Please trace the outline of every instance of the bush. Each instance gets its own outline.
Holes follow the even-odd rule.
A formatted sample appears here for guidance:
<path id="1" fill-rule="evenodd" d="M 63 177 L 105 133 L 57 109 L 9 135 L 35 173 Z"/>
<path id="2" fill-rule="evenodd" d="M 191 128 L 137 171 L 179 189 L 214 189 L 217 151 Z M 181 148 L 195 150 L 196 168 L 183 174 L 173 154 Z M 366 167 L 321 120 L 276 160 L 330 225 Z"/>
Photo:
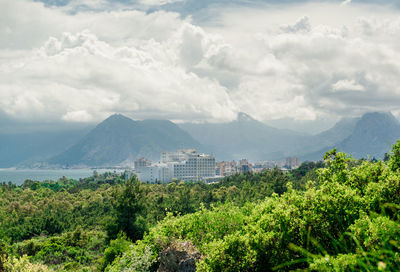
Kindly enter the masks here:
<path id="1" fill-rule="evenodd" d="M 128 240 L 125 234 L 121 232 L 118 236 L 117 239 L 111 241 L 109 247 L 105 248 L 104 255 L 101 260 L 100 269 L 102 271 L 104 271 L 107 267 L 109 265 L 118 257 L 122 255 L 123 253 L 127 251 L 132 243 Z"/>
<path id="2" fill-rule="evenodd" d="M 143 248 L 150 247 L 156 256 L 176 240 L 189 240 L 199 249 L 204 258 L 197 265 L 199 271 L 259 271 L 305 269 L 327 271 L 382 270 L 395 271 L 400 269 L 399 245 L 400 239 L 399 211 L 400 203 L 400 172 L 392 164 L 397 161 L 398 152 L 393 152 L 388 165 L 381 162 L 357 162 L 345 154 L 333 150 L 325 155 L 325 167 L 318 170 L 319 188 L 310 183 L 305 191 L 293 191 L 291 183 L 286 184 L 288 191 L 280 196 L 276 194 L 257 204 L 247 204 L 240 208 L 228 203 L 216 208 L 207 209 L 203 208 L 199 211 L 192 214 L 181 216 L 169 215 L 133 247 L 133 252 L 143 252 Z"/>
<path id="3" fill-rule="evenodd" d="M 47 266 L 39 263 L 34 263 L 30 262 L 30 261 L 26 255 L 25 255 L 19 258 L 11 257 L 10 256 L 5 264 L 5 271 L 14 272 L 49 272 L 54 271 Z"/>
<path id="4" fill-rule="evenodd" d="M 112 265 L 108 266 L 105 271 L 110 272 L 122 272 L 120 271 L 129 272 L 140 272 L 151 271 L 154 266 L 156 259 L 149 247 L 146 247 L 142 253 L 134 250 L 133 246 L 130 246 L 129 250 L 128 250 L 120 257 L 115 260 Z"/>

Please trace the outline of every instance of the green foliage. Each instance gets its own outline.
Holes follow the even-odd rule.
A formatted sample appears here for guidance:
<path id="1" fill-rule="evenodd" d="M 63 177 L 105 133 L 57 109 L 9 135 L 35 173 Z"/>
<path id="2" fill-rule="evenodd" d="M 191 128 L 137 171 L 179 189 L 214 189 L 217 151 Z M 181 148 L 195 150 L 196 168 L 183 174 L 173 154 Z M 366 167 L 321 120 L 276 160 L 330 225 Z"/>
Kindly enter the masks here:
<path id="1" fill-rule="evenodd" d="M 155 256 L 176 240 L 189 240 L 201 251 L 203 258 L 197 265 L 198 271 L 262 271 L 308 269 L 322 271 L 374 271 L 378 270 L 395 271 L 400 270 L 400 228 L 399 223 L 400 193 L 400 173 L 392 165 L 393 155 L 387 166 L 384 162 L 356 161 L 343 153 L 333 150 L 325 155 L 325 167 L 318 170 L 318 187 L 309 182 L 305 191 L 294 190 L 292 185 L 286 181 L 287 191 L 280 196 L 276 193 L 261 202 L 237 206 L 229 203 L 215 207 L 205 208 L 188 215 L 169 215 L 133 247 L 132 252 L 143 252 L 143 248 L 151 247 Z M 241 189 L 248 192 L 251 181 L 245 181 Z M 258 199 L 254 191 L 253 198 Z M 392 154 L 396 153 L 397 144 Z"/>
<path id="2" fill-rule="evenodd" d="M 323 162 L 302 164 L 300 168 L 285 173 L 277 168 L 254 174 L 248 173 L 234 175 L 214 184 L 175 182 L 167 184 L 148 184 L 139 182 L 135 177 L 125 182 L 123 178 L 115 174 L 99 175 L 78 181 L 63 178 L 58 181 L 37 182 L 28 180 L 21 186 L 2 184 L 0 188 L 0 239 L 6 242 L 0 257 L 0 262 L 13 271 L 41 271 L 35 269 L 85 271 L 103 270 L 108 271 L 156 271 L 159 253 L 179 241 L 189 241 L 200 251 L 202 258 L 196 263 L 198 271 L 261 271 L 284 270 L 339 271 L 400 271 L 400 141 L 394 147 L 387 162 L 372 160 L 355 160 L 343 153 L 333 150 L 327 153 Z"/>
<path id="3" fill-rule="evenodd" d="M 311 172 L 311 173 L 314 172 L 313 170 L 319 169 L 324 167 L 324 162 L 320 161 L 316 162 L 306 162 L 308 161 L 304 162 L 297 168 L 291 171 L 291 173 L 295 179 L 295 180 L 299 180 L 301 179 Z"/>
<path id="4" fill-rule="evenodd" d="M 39 237 L 13 244 L 10 250 L 10 254 L 16 256 L 27 256 L 28 259 L 36 263 L 40 263 L 57 268 L 62 268 L 66 266 L 74 269 L 91 266 L 97 262 L 104 250 L 105 240 L 105 234 L 97 231 L 85 231 L 79 225 L 74 231 L 64 233 L 61 235 L 49 237 Z"/>
<path id="5" fill-rule="evenodd" d="M 247 173 L 229 177 L 216 184 L 174 182 L 167 184 L 148 184 L 138 182 L 135 178 L 125 183 L 123 177 L 110 173 L 79 180 L 70 180 L 64 177 L 57 181 L 40 182 L 28 180 L 21 186 L 3 183 L 0 187 L 0 239 L 11 245 L 13 255 L 20 256 L 27 255 L 31 260 L 54 266 L 58 268 L 65 266 L 65 269 L 77 270 L 82 267 L 95 266 L 110 241 L 117 238 L 117 234 L 122 231 L 131 239 L 135 240 L 142 237 L 143 233 L 170 214 L 175 215 L 182 215 L 195 213 L 203 202 L 205 208 L 217 207 L 225 203 L 233 203 L 232 210 L 250 201 L 260 201 L 275 192 L 280 193 L 286 191 L 286 184 L 294 178 L 278 169 L 271 169 L 254 175 Z M 71 236 L 77 238 L 80 234 L 88 236 L 88 240 L 82 239 L 79 245 L 71 240 Z M 107 239 L 101 238 L 94 233 L 107 232 Z M 98 242 L 89 250 L 93 243 L 90 239 Z M 83 250 L 87 250 L 86 256 Z"/>
<path id="6" fill-rule="evenodd" d="M 106 268 L 106 272 L 118 272 L 122 271 L 129 272 L 139 272 L 150 271 L 154 269 L 154 265 L 156 262 L 155 258 L 153 254 L 149 247 L 146 247 L 142 253 L 133 250 L 133 247 L 131 246 L 130 250 L 126 251 L 122 256 L 117 258 L 114 263 Z"/>
<path id="7" fill-rule="evenodd" d="M 388 165 L 393 172 L 395 172 L 399 171 L 400 167 L 400 141 L 398 141 L 393 147 L 390 155 Z"/>
<path id="8" fill-rule="evenodd" d="M 3 271 L 14 272 L 51 272 L 54 270 L 47 266 L 39 263 L 32 263 L 27 256 L 23 256 L 19 257 L 9 257 L 6 262 L 5 265 L 5 270 L 1 270 Z"/>
<path id="9" fill-rule="evenodd" d="M 104 255 L 101 260 L 100 270 L 103 271 L 105 270 L 107 266 L 111 264 L 117 257 L 121 256 L 124 252 L 128 250 L 131 244 L 131 243 L 127 238 L 125 234 L 121 232 L 118 236 L 117 239 L 111 241 L 109 247 L 105 248 Z"/>
<path id="10" fill-rule="evenodd" d="M 6 263 L 8 260 L 8 255 L 5 250 L 5 245 L 1 243 L 0 244 L 0 271 L 5 271 Z"/>
<path id="11" fill-rule="evenodd" d="M 356 221 L 349 229 L 354 236 L 354 239 L 356 239 L 360 247 L 367 251 L 376 250 L 380 249 L 386 245 L 393 243 L 400 237 L 400 226 L 399 222 L 394 221 L 386 216 L 378 215 L 374 218 L 371 218 L 371 216 L 364 215 Z"/>
<path id="12" fill-rule="evenodd" d="M 144 230 L 140 226 L 138 223 L 138 216 L 142 209 L 142 191 L 140 187 L 140 181 L 133 175 L 124 185 L 121 193 L 117 196 L 116 211 L 116 219 L 114 224 L 108 226 L 108 234 L 110 238 L 115 238 L 118 233 L 122 231 L 126 234 L 128 238 L 134 241 L 141 238 Z"/>
<path id="13" fill-rule="evenodd" d="M 114 188 L 107 184 L 103 184 L 94 191 L 90 189 L 72 190 L 73 192 L 63 189 L 58 191 L 48 188 L 49 182 L 41 183 L 34 191 L 31 188 L 32 183 L 27 182 L 20 188 L 10 188 L 5 184 L 0 191 L 0 238 L 13 243 L 23 240 L 42 235 L 53 235 L 68 231 L 72 231 L 79 225 L 86 229 L 92 229 L 96 227 L 101 226 L 107 222 L 107 217 L 112 216 L 113 206 L 112 204 Z M 65 183 L 64 186 L 69 186 L 74 183 Z"/>

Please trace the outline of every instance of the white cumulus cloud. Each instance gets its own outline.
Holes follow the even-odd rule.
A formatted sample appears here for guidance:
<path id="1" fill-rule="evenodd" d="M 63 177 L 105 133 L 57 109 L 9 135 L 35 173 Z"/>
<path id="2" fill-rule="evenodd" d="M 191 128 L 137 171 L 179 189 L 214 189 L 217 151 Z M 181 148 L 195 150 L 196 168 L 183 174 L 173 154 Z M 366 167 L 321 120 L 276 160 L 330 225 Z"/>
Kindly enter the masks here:
<path id="1" fill-rule="evenodd" d="M 340 80 L 334 84 L 332 86 L 333 91 L 365 91 L 365 87 L 363 85 L 356 83 L 356 81 L 352 79 L 353 80 L 343 79 L 345 80 Z"/>
<path id="2" fill-rule="evenodd" d="M 173 3 L 178 2 L 182 2 L 186 0 L 140 0 L 139 2 L 142 4 L 152 6 L 158 6 Z"/>
<path id="3" fill-rule="evenodd" d="M 343 6 L 349 5 L 352 1 L 353 0 L 345 0 L 340 4 Z"/>
<path id="4" fill-rule="evenodd" d="M 62 116 L 62 120 L 66 121 L 79 122 L 91 122 L 93 117 L 85 110 L 79 110 L 77 111 L 72 111 L 68 112 Z"/>
<path id="5" fill-rule="evenodd" d="M 385 7 L 353 4 L 342 6 L 324 3 L 294 4 L 284 7 L 267 5 L 254 8 L 232 7 L 219 9 L 218 13 L 204 14 L 207 21 L 194 23 L 190 17 L 182 18 L 179 14 L 160 10 L 148 13 L 128 8 L 104 9 L 108 2 L 97 0 L 82 1 L 92 10 L 71 11 L 76 1 L 65 7 L 47 7 L 40 3 L 26 0 L 0 1 L 0 110 L 2 114 L 25 120 L 41 120 L 79 122 L 97 122 L 118 111 L 136 119 L 159 118 L 183 121 L 203 121 L 220 122 L 234 119 L 241 110 L 261 120 L 288 118 L 299 120 L 310 120 L 347 115 L 355 115 L 372 110 L 389 110 L 399 113 L 400 97 L 400 20 L 397 14 Z M 150 1 L 146 3 L 161 5 L 171 1 Z"/>

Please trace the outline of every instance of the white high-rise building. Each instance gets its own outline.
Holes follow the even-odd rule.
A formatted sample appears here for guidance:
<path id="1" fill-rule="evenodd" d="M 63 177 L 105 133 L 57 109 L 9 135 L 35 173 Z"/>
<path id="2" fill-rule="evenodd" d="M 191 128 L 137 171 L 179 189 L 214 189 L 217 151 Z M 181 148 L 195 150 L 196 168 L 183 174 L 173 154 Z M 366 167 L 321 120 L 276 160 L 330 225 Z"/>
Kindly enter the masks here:
<path id="1" fill-rule="evenodd" d="M 141 181 L 153 183 L 166 183 L 172 181 L 173 177 L 173 166 L 168 164 L 154 164 L 156 165 L 146 166 L 142 167 L 140 172 L 137 173 L 138 177 Z"/>
<path id="2" fill-rule="evenodd" d="M 137 173 L 140 180 L 146 182 L 155 183 L 160 182 L 159 169 L 157 165 L 153 165 L 151 166 L 143 166 L 141 167 L 140 172 Z"/>
<path id="3" fill-rule="evenodd" d="M 209 179 L 215 179 L 216 175 L 216 165 L 215 158 L 211 155 L 198 153 L 196 149 L 182 149 L 175 152 L 163 152 L 161 155 L 161 163 L 157 164 L 140 166 L 140 171 L 137 172 L 139 179 L 146 182 L 155 183 L 159 182 L 162 183 L 170 182 L 174 178 L 187 181 L 207 181 Z"/>
<path id="4" fill-rule="evenodd" d="M 174 178 L 182 180 L 187 180 L 196 181 L 207 180 L 207 178 L 212 178 L 216 176 L 216 164 L 215 159 L 212 155 L 204 154 L 200 154 L 196 152 L 189 155 L 185 161 L 182 161 L 173 165 L 174 169 L 173 174 Z"/>

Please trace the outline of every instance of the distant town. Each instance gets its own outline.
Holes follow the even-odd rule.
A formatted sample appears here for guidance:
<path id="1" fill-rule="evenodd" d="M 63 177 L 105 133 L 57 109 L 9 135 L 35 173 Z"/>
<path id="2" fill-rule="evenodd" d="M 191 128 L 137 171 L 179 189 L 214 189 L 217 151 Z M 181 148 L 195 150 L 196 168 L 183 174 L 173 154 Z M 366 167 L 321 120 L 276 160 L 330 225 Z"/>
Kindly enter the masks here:
<path id="1" fill-rule="evenodd" d="M 298 168 L 301 163 L 300 159 L 296 157 L 289 157 L 282 161 L 261 161 L 252 163 L 247 159 L 242 159 L 238 161 L 226 161 L 216 162 L 215 157 L 209 154 L 200 153 L 195 149 L 180 149 L 176 151 L 168 151 L 161 153 L 159 162 L 155 163 L 143 157 L 134 161 L 134 169 L 131 171 L 127 171 L 126 178 L 136 174 L 141 181 L 152 183 L 166 183 L 174 180 L 193 181 L 202 181 L 208 183 L 216 182 L 224 177 L 233 175 L 240 173 L 250 172 L 255 173 L 268 169 L 277 167 L 283 171 L 287 171 Z"/>

